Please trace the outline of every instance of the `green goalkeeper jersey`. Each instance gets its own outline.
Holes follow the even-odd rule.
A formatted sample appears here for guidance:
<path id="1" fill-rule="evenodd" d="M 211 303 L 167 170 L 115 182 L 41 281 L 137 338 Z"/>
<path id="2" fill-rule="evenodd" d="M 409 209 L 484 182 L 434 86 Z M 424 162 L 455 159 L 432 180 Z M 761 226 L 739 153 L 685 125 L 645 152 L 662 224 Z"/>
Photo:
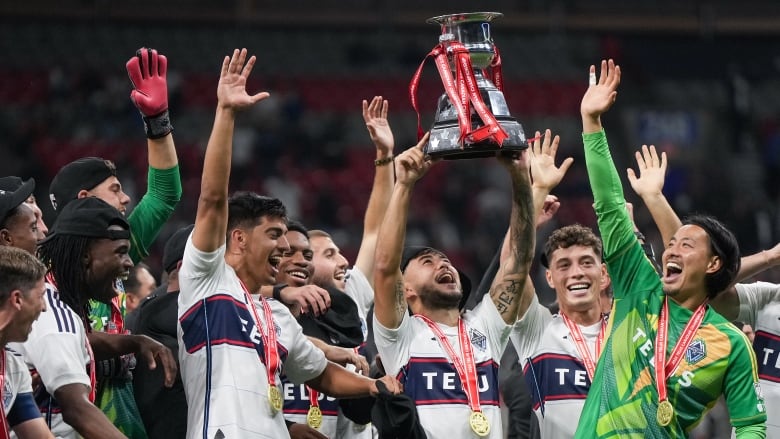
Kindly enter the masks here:
<path id="1" fill-rule="evenodd" d="M 745 335 L 711 308 L 707 309 L 703 321 L 691 341 L 680 364 L 665 384 L 675 415 L 670 425 L 663 427 L 657 423 L 658 389 L 654 372 L 654 353 L 659 314 L 664 300 L 661 280 L 644 253 L 633 232 L 633 225 L 627 213 L 620 180 L 611 158 L 605 134 L 601 132 L 583 135 L 587 166 L 603 243 L 605 260 L 615 293 L 609 328 L 609 336 L 603 348 L 576 433 L 575 438 L 687 438 L 690 431 L 721 395 L 725 396 L 732 424 L 736 427 L 747 427 L 758 438 L 767 418 L 759 388 L 755 356 Z M 669 300 L 667 360 L 693 312 Z"/>

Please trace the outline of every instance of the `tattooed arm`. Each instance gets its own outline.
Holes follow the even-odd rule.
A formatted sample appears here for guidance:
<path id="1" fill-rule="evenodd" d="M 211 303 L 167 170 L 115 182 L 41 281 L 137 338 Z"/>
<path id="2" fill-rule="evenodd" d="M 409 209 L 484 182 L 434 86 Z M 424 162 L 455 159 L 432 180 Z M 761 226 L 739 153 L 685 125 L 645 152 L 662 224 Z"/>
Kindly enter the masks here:
<path id="1" fill-rule="evenodd" d="M 414 146 L 405 151 L 395 159 L 396 180 L 388 206 L 378 234 L 375 256 L 374 274 L 375 302 L 374 314 L 377 320 L 384 328 L 395 329 L 400 325 L 407 306 L 404 295 L 404 287 L 400 270 L 400 264 L 405 238 L 408 213 L 412 190 L 417 180 L 425 174 L 431 165 L 431 161 L 424 159 L 423 148 L 428 139 L 427 134 Z"/>
<path id="2" fill-rule="evenodd" d="M 530 157 L 530 151 L 524 150 L 519 158 L 501 158 L 502 164 L 509 170 L 513 188 L 512 210 L 510 219 L 509 234 L 500 266 L 490 290 L 490 296 L 503 319 L 508 324 L 513 324 L 517 318 L 520 301 L 525 288 L 533 256 L 535 241 L 535 230 L 534 211 L 529 169 Z"/>

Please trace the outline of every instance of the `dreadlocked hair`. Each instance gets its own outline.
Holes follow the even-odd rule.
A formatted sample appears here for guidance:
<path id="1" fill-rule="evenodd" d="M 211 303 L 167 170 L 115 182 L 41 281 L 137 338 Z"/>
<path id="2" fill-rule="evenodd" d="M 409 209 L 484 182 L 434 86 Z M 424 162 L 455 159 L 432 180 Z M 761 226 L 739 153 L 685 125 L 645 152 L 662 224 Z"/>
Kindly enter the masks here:
<path id="1" fill-rule="evenodd" d="M 66 235 L 57 235 L 52 237 L 38 247 L 38 255 L 42 262 L 47 266 L 55 281 L 61 300 L 79 314 L 82 319 L 86 319 L 88 315 L 88 299 L 86 295 L 88 288 L 86 276 L 86 270 L 83 264 L 83 260 L 87 253 L 92 242 L 92 238 Z"/>

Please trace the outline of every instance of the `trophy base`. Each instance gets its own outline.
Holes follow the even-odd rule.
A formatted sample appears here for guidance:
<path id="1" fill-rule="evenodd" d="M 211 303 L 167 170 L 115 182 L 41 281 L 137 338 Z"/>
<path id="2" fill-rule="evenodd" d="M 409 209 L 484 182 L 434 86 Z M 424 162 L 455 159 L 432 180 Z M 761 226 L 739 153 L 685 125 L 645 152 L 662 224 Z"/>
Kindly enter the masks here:
<path id="1" fill-rule="evenodd" d="M 509 137 L 504 140 L 501 146 L 489 140 L 475 143 L 460 142 L 460 129 L 458 124 L 435 124 L 431 131 L 429 141 L 423 151 L 431 157 L 452 160 L 492 157 L 498 152 L 509 154 L 514 154 L 528 147 L 522 125 L 513 118 L 501 117 L 496 118 Z M 473 129 L 482 126 L 480 119 L 472 120 Z"/>

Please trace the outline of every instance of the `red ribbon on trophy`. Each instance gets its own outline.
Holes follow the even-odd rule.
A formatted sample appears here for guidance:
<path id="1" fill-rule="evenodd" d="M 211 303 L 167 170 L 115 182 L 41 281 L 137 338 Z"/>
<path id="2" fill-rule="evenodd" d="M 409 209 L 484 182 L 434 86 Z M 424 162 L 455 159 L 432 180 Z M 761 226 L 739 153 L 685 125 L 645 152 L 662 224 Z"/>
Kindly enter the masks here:
<path id="1" fill-rule="evenodd" d="M 457 113 L 460 130 L 460 142 L 474 143 L 489 139 L 500 146 L 508 135 L 485 104 L 479 92 L 476 82 L 469 53 L 465 46 L 460 42 L 452 40 L 447 40 L 439 43 L 424 59 L 413 76 L 409 87 L 411 104 L 417 114 L 418 124 L 418 140 L 424 136 L 420 121 L 420 114 L 417 103 L 417 90 L 422 69 L 428 57 L 433 57 L 440 75 L 446 94 Z M 501 62 L 500 57 L 497 52 L 490 66 L 493 80 L 498 89 L 502 90 Z M 471 107 L 482 120 L 483 126 L 473 130 L 471 124 Z M 451 55 L 454 66 L 450 66 L 448 55 Z M 452 70 L 456 71 L 453 79 Z"/>

